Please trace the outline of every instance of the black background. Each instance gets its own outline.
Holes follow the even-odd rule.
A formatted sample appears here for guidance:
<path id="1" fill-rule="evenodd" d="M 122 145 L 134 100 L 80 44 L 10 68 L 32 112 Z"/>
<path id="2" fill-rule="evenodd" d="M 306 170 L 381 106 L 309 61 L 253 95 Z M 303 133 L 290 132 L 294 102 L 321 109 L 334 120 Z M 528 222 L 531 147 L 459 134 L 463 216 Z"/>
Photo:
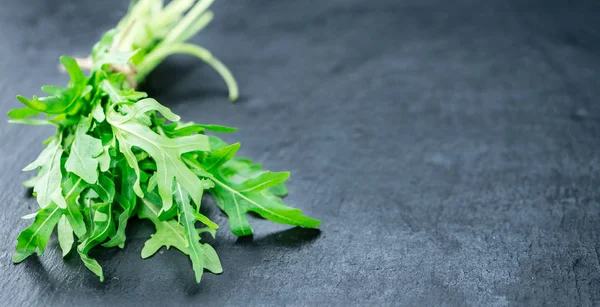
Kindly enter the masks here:
<path id="1" fill-rule="evenodd" d="M 512 305 L 588 305 L 600 303 L 600 148 L 600 11 L 598 1 L 529 1 L 359 0 L 303 1 L 254 0 L 250 1 L 219 1 L 213 6 L 216 16 L 212 24 L 192 41 L 204 45 L 230 67 L 240 84 L 241 98 L 235 105 L 228 102 L 224 83 L 209 67 L 187 56 L 173 56 L 152 74 L 144 89 L 186 120 L 239 127 L 239 132 L 224 137 L 229 141 L 242 141 L 241 154 L 255 159 L 272 170 L 291 170 L 287 203 L 324 222 L 319 231 L 295 229 L 250 217 L 256 236 L 239 240 L 229 233 L 225 216 L 213 208 L 209 215 L 223 226 L 214 243 L 225 271 L 219 276 L 206 273 L 200 285 L 195 284 L 189 259 L 174 249 L 145 260 L 139 258 L 142 245 L 154 228 L 147 222 L 136 221 L 129 226 L 127 248 L 95 252 L 108 280 L 103 285 L 72 255 L 63 262 L 55 239 L 41 258 L 33 257 L 18 266 L 10 262 L 18 232 L 31 222 L 18 218 L 35 210 L 36 202 L 19 183 L 29 177 L 19 170 L 37 156 L 50 129 L 10 125 L 1 120 L 0 178 L 0 304 L 41 306 L 46 304 L 121 305 L 125 304 L 288 305 Z M 19 105 L 13 96 L 38 94 L 42 84 L 63 84 L 67 78 L 57 70 L 58 55 L 85 56 L 93 43 L 125 13 L 126 1 L 37 1 L 3 0 L 0 9 L 0 105 L 2 114 Z"/>

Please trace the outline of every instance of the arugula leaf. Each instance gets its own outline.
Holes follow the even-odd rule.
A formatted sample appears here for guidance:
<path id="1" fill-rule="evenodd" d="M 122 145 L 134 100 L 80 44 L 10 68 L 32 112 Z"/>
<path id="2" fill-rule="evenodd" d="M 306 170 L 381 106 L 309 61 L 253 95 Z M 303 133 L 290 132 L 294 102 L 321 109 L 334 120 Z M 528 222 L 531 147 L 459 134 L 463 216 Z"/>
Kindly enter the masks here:
<path id="1" fill-rule="evenodd" d="M 196 220 L 203 223 L 204 224 L 209 228 L 215 230 L 219 228 L 218 224 L 217 224 L 212 221 L 206 216 L 197 212 L 194 212 L 193 214 Z"/>
<path id="2" fill-rule="evenodd" d="M 182 188 L 180 184 L 176 184 L 175 197 L 179 205 L 179 216 L 180 222 L 183 226 L 189 249 L 188 249 L 190 258 L 194 269 L 197 283 L 201 281 L 202 274 L 204 269 L 203 258 L 203 250 L 201 247 L 199 242 L 200 238 L 194 226 L 196 219 L 194 215 L 194 211 L 189 201 L 188 195 Z"/>
<path id="3" fill-rule="evenodd" d="M 98 161 L 98 165 L 101 172 L 106 172 L 109 170 L 111 161 L 110 152 L 111 145 L 106 145 L 108 146 L 103 146 L 103 148 L 102 153 L 95 159 Z"/>
<path id="4" fill-rule="evenodd" d="M 104 281 L 104 277 L 102 268 L 99 264 L 95 259 L 90 257 L 86 254 L 79 250 L 78 249 L 78 253 L 81 259 L 84 264 L 88 269 L 99 277 L 101 283 L 102 282 Z"/>
<path id="5" fill-rule="evenodd" d="M 208 244 L 203 244 L 199 243 L 199 233 L 215 231 L 208 229 L 197 229 L 193 228 L 194 220 L 190 215 L 195 215 L 189 204 L 189 197 L 186 201 L 189 206 L 179 206 L 179 210 L 184 210 L 184 216 L 189 219 L 181 219 L 182 224 L 173 219 L 165 221 L 159 220 L 160 202 L 160 197 L 153 193 L 148 193 L 146 198 L 142 200 L 143 204 L 138 213 L 140 218 L 152 220 L 156 228 L 156 232 L 152 234 L 150 239 L 145 242 L 141 255 L 144 259 L 154 255 L 163 245 L 168 249 L 172 246 L 176 248 L 191 258 L 198 283 L 201 278 L 203 267 L 216 274 L 220 274 L 223 270 L 219 259 L 214 248 Z M 175 190 L 180 191 L 186 197 L 184 190 L 180 187 Z M 178 199 L 177 204 L 183 204 Z M 188 231 L 194 232 L 196 234 L 189 233 Z"/>
<path id="6" fill-rule="evenodd" d="M 40 114 L 40 112 L 36 110 L 32 109 L 28 107 L 22 107 L 24 108 L 20 108 L 14 109 L 9 111 L 7 115 L 12 118 L 15 119 L 24 119 L 31 116 L 36 116 Z"/>
<path id="7" fill-rule="evenodd" d="M 230 127 L 217 125 L 206 125 L 191 123 L 182 123 L 180 122 L 169 125 L 164 125 L 164 121 L 160 121 L 159 123 L 162 127 L 164 133 L 170 137 L 183 136 L 190 135 L 196 133 L 202 133 L 206 130 L 216 132 L 221 132 L 223 133 L 234 132 L 238 129 Z"/>
<path id="8" fill-rule="evenodd" d="M 128 220 L 133 216 L 136 208 L 137 198 L 133 190 L 133 183 L 136 178 L 135 172 L 123 160 L 119 165 L 121 173 L 121 193 L 114 196 L 118 204 L 122 207 L 123 211 L 118 217 L 118 225 L 116 233 L 112 235 L 110 240 L 101 246 L 110 247 L 118 246 L 123 248 L 125 242 L 126 236 L 125 232 Z"/>
<path id="9" fill-rule="evenodd" d="M 206 151 L 210 149 L 207 136 L 201 135 L 191 135 L 173 139 L 162 136 L 136 121 L 135 116 L 152 110 L 157 111 L 167 118 L 175 121 L 180 119 L 153 99 L 144 99 L 131 106 L 130 113 L 124 116 L 113 110 L 107 114 L 107 121 L 112 125 L 113 131 L 119 142 L 121 151 L 125 156 L 131 168 L 137 169 L 138 179 L 134 185 L 134 189 L 139 196 L 143 198 L 143 193 L 139 185 L 139 168 L 131 150 L 131 146 L 136 146 L 147 152 L 154 160 L 157 166 L 156 179 L 163 206 L 162 211 L 168 211 L 172 205 L 172 184 L 174 179 L 183 186 L 186 191 L 190 194 L 195 203 L 200 203 L 200 198 L 202 194 L 202 184 L 200 180 L 181 160 L 180 156 L 186 152 L 197 151 Z"/>
<path id="10" fill-rule="evenodd" d="M 22 183 L 23 186 L 27 188 L 33 188 L 38 179 L 38 177 L 33 177 L 23 182 Z"/>
<path id="11" fill-rule="evenodd" d="M 228 215 L 231 231 L 238 236 L 246 236 L 254 233 L 245 215 L 248 211 L 254 212 L 267 219 L 275 222 L 311 228 L 318 227 L 321 221 L 303 215 L 301 210 L 290 207 L 284 205 L 280 198 L 271 193 L 267 189 L 281 185 L 289 176 L 288 172 L 279 173 L 265 172 L 257 176 L 238 183 L 222 175 L 220 170 L 235 154 L 239 148 L 239 142 L 214 151 L 201 162 L 186 160 L 198 176 L 209 177 L 215 184 L 215 188 L 209 191 L 214 197 L 219 208 Z M 231 173 L 231 169 L 227 170 Z"/>
<path id="12" fill-rule="evenodd" d="M 187 241 L 185 237 L 183 226 L 173 219 L 165 221 L 159 220 L 159 213 L 161 208 L 160 199 L 158 196 L 152 197 L 153 194 L 148 193 L 142 201 L 144 205 L 140 207 L 138 214 L 141 219 L 148 219 L 153 222 L 156 228 L 155 234 L 152 234 L 150 239 L 146 241 L 141 254 L 142 258 L 147 258 L 153 255 L 163 246 L 169 249 L 171 245 L 187 255 L 188 247 Z"/>
<path id="13" fill-rule="evenodd" d="M 114 233 L 114 223 L 112 217 L 111 203 L 99 203 L 97 208 L 94 213 L 93 218 L 93 230 L 90 236 L 83 240 L 83 242 L 79 244 L 77 250 L 82 260 L 87 268 L 99 277 L 102 282 L 104 278 L 101 267 L 96 260 L 89 256 L 89 251 L 95 246 L 99 244 L 107 238 L 112 233 Z"/>
<path id="14" fill-rule="evenodd" d="M 102 104 L 100 100 L 99 100 L 93 103 L 92 113 L 91 111 L 93 117 L 98 123 L 102 123 L 105 119 L 105 115 Z M 98 94 L 94 96 L 96 97 L 99 96 Z"/>
<path id="15" fill-rule="evenodd" d="M 50 203 L 49 205 L 41 209 L 36 216 L 33 224 L 22 232 L 17 239 L 16 253 L 14 254 L 12 259 L 14 263 L 20 263 L 35 252 L 39 248 L 38 255 L 43 254 L 44 250 L 50 238 L 51 233 L 62 215 L 61 209 L 55 203 Z"/>
<path id="16" fill-rule="evenodd" d="M 111 203 L 113 202 L 116 191 L 114 182 L 110 178 L 103 174 L 99 176 L 98 184 L 91 185 L 91 187 L 98 195 L 101 200 L 106 203 Z"/>
<path id="17" fill-rule="evenodd" d="M 52 196 L 56 191 L 60 191 L 60 185 L 62 177 L 60 166 L 63 150 L 60 145 L 60 139 L 55 138 L 41 153 L 37 159 L 25 167 L 22 171 L 30 171 L 39 168 L 39 171 L 35 181 L 34 188 L 38 203 L 41 208 L 48 206 L 52 201 Z"/>
<path id="18" fill-rule="evenodd" d="M 65 166 L 66 170 L 75 174 L 90 184 L 96 183 L 98 179 L 98 174 L 97 169 L 100 161 L 97 159 L 104 151 L 101 140 L 95 138 L 87 134 L 90 122 L 87 118 L 78 125 L 75 135 L 75 139 L 71 147 L 70 153 L 66 161 Z"/>
<path id="19" fill-rule="evenodd" d="M 31 219 L 32 219 L 36 217 L 38 213 L 39 212 L 35 212 L 33 213 L 32 213 L 22 216 L 21 219 L 26 219 L 24 220 Z"/>
<path id="20" fill-rule="evenodd" d="M 72 247 L 74 242 L 73 229 L 64 214 L 59 220 L 57 228 L 58 234 L 58 239 L 60 246 L 63 251 L 62 255 L 65 257 L 70 251 Z"/>
<path id="21" fill-rule="evenodd" d="M 98 206 L 94 213 L 93 220 L 93 230 L 92 234 L 83 241 L 78 247 L 80 251 L 87 254 L 91 248 L 98 244 L 107 238 L 110 234 L 114 232 L 114 223 L 112 217 L 111 203 L 98 203 Z"/>
<path id="22" fill-rule="evenodd" d="M 33 110 L 50 114 L 57 114 L 64 113 L 75 114 L 83 104 L 82 98 L 92 90 L 92 86 L 86 85 L 86 78 L 76 61 L 70 57 L 62 56 L 60 60 L 72 79 L 67 88 L 62 88 L 54 86 L 45 86 L 41 88 L 51 96 L 38 98 L 36 95 L 31 100 L 19 95 L 18 94 L 17 99 Z"/>
<path id="23" fill-rule="evenodd" d="M 111 78 L 114 80 L 109 80 L 107 79 L 102 81 L 99 86 L 109 97 L 112 102 L 114 103 L 131 102 L 135 102 L 139 100 L 147 97 L 147 93 L 130 90 L 124 89 L 119 90 L 120 87 L 124 86 L 124 80 L 121 79 L 122 75 L 118 75 Z"/>
<path id="24" fill-rule="evenodd" d="M 106 52 L 97 54 L 95 58 L 94 64 L 98 70 L 102 66 L 108 64 L 116 64 L 118 65 L 127 64 L 133 56 L 134 57 L 139 51 L 139 49 L 134 51 L 122 52 Z"/>
<path id="25" fill-rule="evenodd" d="M 63 192 L 66 203 L 66 207 L 65 214 L 68 221 L 76 235 L 80 238 L 84 237 L 87 231 L 83 216 L 81 212 L 79 204 L 77 203 L 77 199 L 81 194 L 89 185 L 82 179 L 74 175 L 70 175 L 63 183 Z"/>
<path id="26" fill-rule="evenodd" d="M 250 211 L 254 212 L 271 221 L 280 223 L 312 228 L 318 227 L 322 223 L 318 220 L 304 216 L 301 210 L 283 205 L 285 204 L 277 197 L 266 196 L 260 193 L 254 192 L 243 192 L 236 187 L 236 185 L 225 180 L 213 179 L 216 185 L 214 190 L 210 192 L 214 196 L 218 206 L 228 215 L 232 232 L 238 236 L 252 235 L 253 231 L 249 224 L 245 213 Z"/>

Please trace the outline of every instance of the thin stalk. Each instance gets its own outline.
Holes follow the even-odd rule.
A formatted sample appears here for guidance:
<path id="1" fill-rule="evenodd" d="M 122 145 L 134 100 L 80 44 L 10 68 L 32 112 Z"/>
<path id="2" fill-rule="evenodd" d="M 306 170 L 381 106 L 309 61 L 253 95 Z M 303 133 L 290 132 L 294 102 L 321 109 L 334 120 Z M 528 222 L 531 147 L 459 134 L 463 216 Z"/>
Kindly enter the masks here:
<path id="1" fill-rule="evenodd" d="M 143 81 L 150 72 L 168 56 L 175 54 L 186 54 L 194 56 L 200 59 L 209 65 L 219 73 L 226 83 L 229 90 L 229 97 L 231 101 L 235 101 L 238 97 L 238 86 L 235 79 L 227 67 L 210 53 L 207 49 L 191 44 L 181 43 L 168 46 L 163 46 L 154 50 L 138 65 L 137 69 L 136 80 L 139 82 Z"/>

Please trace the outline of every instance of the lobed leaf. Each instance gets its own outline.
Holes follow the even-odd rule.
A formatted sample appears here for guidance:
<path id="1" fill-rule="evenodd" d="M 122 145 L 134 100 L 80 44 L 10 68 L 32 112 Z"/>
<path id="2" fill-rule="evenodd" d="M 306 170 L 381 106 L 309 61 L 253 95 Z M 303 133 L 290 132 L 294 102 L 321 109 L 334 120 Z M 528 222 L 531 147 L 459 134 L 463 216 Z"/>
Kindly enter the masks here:
<path id="1" fill-rule="evenodd" d="M 48 206 L 52 201 L 52 195 L 58 191 L 60 191 L 60 185 L 62 178 L 62 174 L 60 168 L 61 158 L 63 151 L 60 145 L 60 139 L 55 138 L 40 154 L 37 159 L 25 167 L 22 171 L 30 171 L 35 169 L 39 169 L 38 174 L 35 180 L 33 191 L 35 192 L 38 204 L 42 208 Z"/>
<path id="2" fill-rule="evenodd" d="M 136 172 L 138 178 L 134 184 L 134 188 L 139 197 L 143 197 L 143 192 L 140 187 L 140 173 L 138 165 L 131 148 L 133 146 L 139 147 L 150 155 L 156 164 L 156 180 L 159 194 L 161 197 L 163 206 L 162 211 L 168 211 L 172 205 L 172 188 L 173 180 L 182 185 L 185 190 L 190 194 L 195 203 L 199 203 L 202 195 L 202 181 L 181 161 L 181 155 L 188 152 L 197 151 L 210 151 L 208 138 L 203 135 L 196 135 L 181 137 L 173 139 L 157 134 L 149 128 L 141 124 L 136 120 L 134 115 L 153 110 L 160 112 L 168 118 L 176 119 L 167 108 L 149 100 L 148 103 L 139 105 L 137 103 L 131 106 L 131 111 L 126 115 L 122 115 L 112 109 L 107 115 L 107 120 L 112 126 L 114 134 L 119 142 L 119 148 L 126 158 L 129 164 Z"/>
<path id="3" fill-rule="evenodd" d="M 155 225 L 156 231 L 145 243 L 141 254 L 142 258 L 147 258 L 153 255 L 164 245 L 168 250 L 172 246 L 176 248 L 185 254 L 188 254 L 188 244 L 185 237 L 183 226 L 173 219 L 165 221 L 159 220 L 159 213 L 162 206 L 160 203 L 160 196 L 150 193 L 142 200 L 143 204 L 138 213 L 139 217 L 143 219 L 149 219 Z"/>
<path id="4" fill-rule="evenodd" d="M 136 209 L 137 199 L 136 195 L 133 192 L 133 183 L 136 177 L 135 173 L 124 161 L 119 164 L 121 175 L 121 183 L 120 187 L 121 192 L 115 195 L 115 200 L 121 207 L 123 211 L 118 215 L 118 222 L 117 231 L 111 235 L 111 239 L 102 245 L 105 247 L 112 247 L 116 246 L 123 247 L 126 239 L 126 235 L 125 232 L 128 220 L 132 217 Z"/>
<path id="5" fill-rule="evenodd" d="M 96 183 L 98 179 L 98 174 L 97 170 L 99 163 L 98 157 L 105 151 L 100 140 L 87 134 L 90 122 L 89 120 L 84 120 L 79 124 L 75 134 L 75 139 L 71 147 L 71 150 L 65 164 L 66 170 L 75 174 L 90 184 Z M 107 163 L 104 160 L 103 163 Z"/>
<path id="6" fill-rule="evenodd" d="M 163 221 L 159 219 L 159 212 L 162 206 L 160 203 L 160 197 L 153 193 L 148 193 L 146 198 L 143 199 L 138 213 L 140 218 L 152 220 L 156 228 L 156 232 L 152 234 L 150 239 L 146 241 L 141 254 L 143 259 L 154 255 L 163 245 L 168 249 L 172 246 L 189 256 L 192 262 L 196 277 L 197 282 L 200 282 L 203 269 L 206 269 L 216 274 L 222 273 L 222 266 L 214 248 L 208 244 L 204 243 L 199 243 L 200 238 L 198 233 L 205 232 L 210 232 L 214 235 L 214 230 L 208 229 L 195 229 L 196 215 L 189 201 L 189 197 L 181 186 L 177 185 L 175 192 L 175 197 L 177 201 L 180 218 L 180 223 L 173 219 Z"/>
<path id="7" fill-rule="evenodd" d="M 42 255 L 53 230 L 63 213 L 59 207 L 54 203 L 50 203 L 49 205 L 41 209 L 36 215 L 34 223 L 23 231 L 20 234 L 17 239 L 16 251 L 11 260 L 15 263 L 20 263 L 35 252 L 38 248 L 38 255 Z"/>
<path id="8" fill-rule="evenodd" d="M 255 177 L 249 178 L 240 183 L 226 177 L 219 171 L 223 168 L 228 169 L 229 175 L 234 172 L 231 165 L 224 166 L 235 154 L 239 148 L 239 144 L 233 144 L 214 151 L 202 161 L 194 161 L 186 160 L 198 176 L 208 176 L 215 184 L 215 188 L 210 191 L 220 209 L 228 215 L 230 227 L 233 233 L 238 236 L 252 235 L 253 231 L 246 216 L 246 212 L 254 212 L 274 222 L 312 228 L 319 226 L 321 222 L 317 220 L 303 215 L 301 210 L 284 205 L 280 198 L 271 193 L 267 189 L 282 185 L 289 176 L 287 172 L 278 173 L 264 172 Z M 241 162 L 241 167 L 247 169 L 249 164 Z"/>

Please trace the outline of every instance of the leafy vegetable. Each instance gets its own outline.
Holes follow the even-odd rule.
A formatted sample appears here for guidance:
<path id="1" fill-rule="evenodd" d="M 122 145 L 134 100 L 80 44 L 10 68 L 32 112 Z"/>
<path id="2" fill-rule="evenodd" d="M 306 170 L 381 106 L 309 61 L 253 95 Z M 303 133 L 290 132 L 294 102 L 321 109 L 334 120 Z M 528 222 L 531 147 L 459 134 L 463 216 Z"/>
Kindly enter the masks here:
<path id="1" fill-rule="evenodd" d="M 234 132 L 236 128 L 182 122 L 178 115 L 137 89 L 137 85 L 167 56 L 176 53 L 192 54 L 210 65 L 225 79 L 232 101 L 238 97 L 237 86 L 229 70 L 206 49 L 185 42 L 210 22 L 214 16 L 208 9 L 213 0 L 172 0 L 167 5 L 155 0 L 140 0 L 134 4 L 115 29 L 108 31 L 92 49 L 88 65 L 63 55 L 60 60 L 71 79 L 67 87 L 43 86 L 42 90 L 49 96 L 28 98 L 16 96 L 26 106 L 8 112 L 11 123 L 34 125 L 53 125 L 57 131 L 46 143 L 46 147 L 34 162 L 25 167 L 24 171 L 37 170 L 37 175 L 22 184 L 32 187 L 40 209 L 22 218 L 35 220 L 18 237 L 13 262 L 21 262 L 37 251 L 42 254 L 55 227 L 63 256 L 69 254 L 75 244 L 77 253 L 87 268 L 104 281 L 102 266 L 89 254 L 96 247 L 125 247 L 127 223 L 134 217 L 151 220 L 156 229 L 141 251 L 142 259 L 152 256 L 163 246 L 168 249 L 172 246 L 190 257 L 196 280 L 200 282 L 205 269 L 217 274 L 223 270 L 215 250 L 209 244 L 201 242 L 200 234 L 206 232 L 214 236 L 219 226 L 201 213 L 200 208 L 205 191 L 216 200 L 217 205 L 228 216 L 230 229 L 237 236 L 251 235 L 253 231 L 246 216 L 249 211 L 275 222 L 305 227 L 318 227 L 320 221 L 304 216 L 301 211 L 284 205 L 281 199 L 288 192 L 284 184 L 290 174 L 286 172 L 270 172 L 248 159 L 235 157 L 241 144 L 229 144 L 205 132 Z M 86 76 L 81 66 L 90 70 Z"/>

